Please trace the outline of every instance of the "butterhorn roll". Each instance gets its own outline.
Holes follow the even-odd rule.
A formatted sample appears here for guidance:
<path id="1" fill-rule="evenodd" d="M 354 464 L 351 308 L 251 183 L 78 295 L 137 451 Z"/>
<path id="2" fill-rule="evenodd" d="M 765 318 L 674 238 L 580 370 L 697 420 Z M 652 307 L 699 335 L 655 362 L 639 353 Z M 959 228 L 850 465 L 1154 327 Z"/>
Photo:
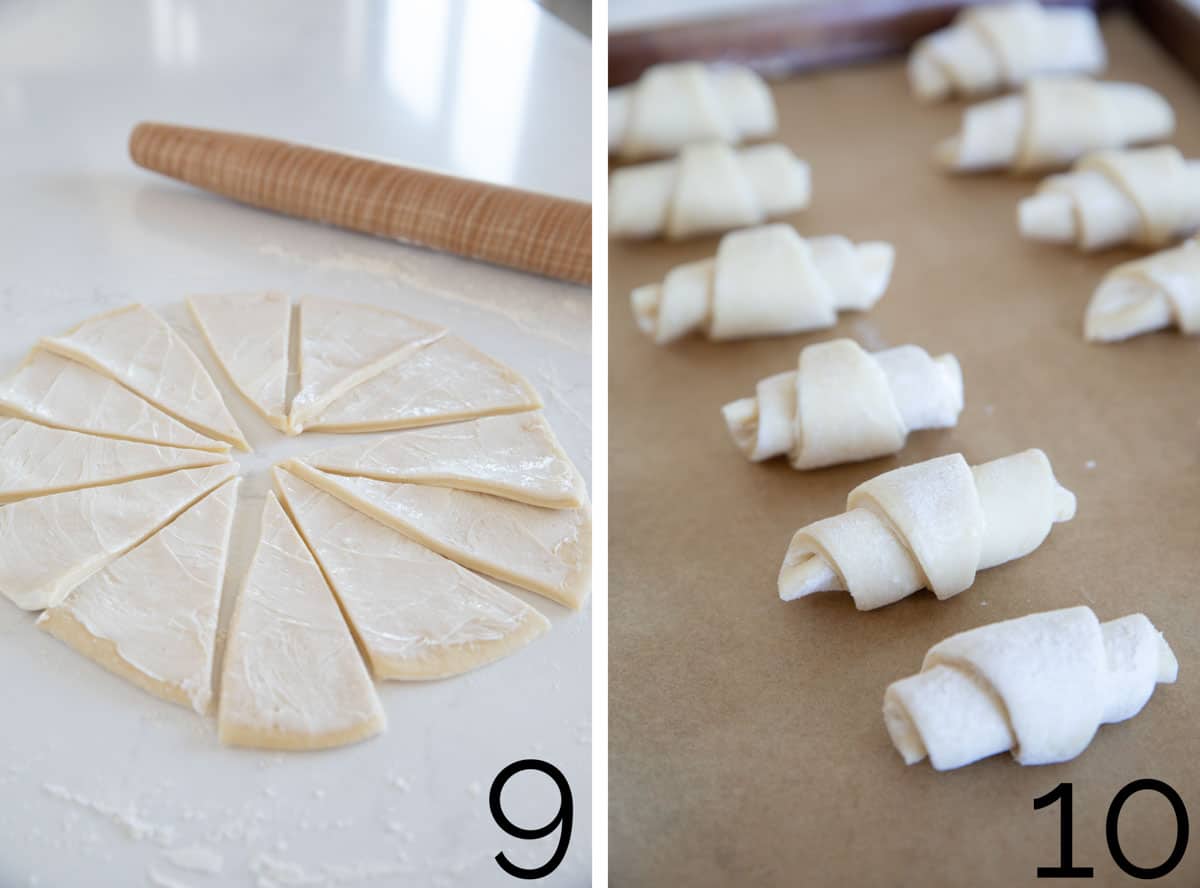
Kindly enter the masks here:
<path id="1" fill-rule="evenodd" d="M 1095 292 L 1086 310 L 1085 323 L 1085 339 L 1109 343 L 1153 331 L 1176 326 L 1185 334 L 1200 334 L 1200 238 L 1194 238 L 1176 247 L 1118 266 L 1108 273 Z"/>

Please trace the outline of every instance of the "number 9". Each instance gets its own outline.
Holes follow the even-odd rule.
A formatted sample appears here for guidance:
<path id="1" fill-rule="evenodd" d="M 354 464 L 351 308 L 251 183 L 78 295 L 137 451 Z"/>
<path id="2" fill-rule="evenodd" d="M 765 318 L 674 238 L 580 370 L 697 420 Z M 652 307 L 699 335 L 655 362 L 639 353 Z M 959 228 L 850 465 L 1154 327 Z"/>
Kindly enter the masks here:
<path id="1" fill-rule="evenodd" d="M 561 824 L 561 830 L 557 847 L 548 862 L 534 869 L 521 868 L 510 862 L 502 851 L 495 856 L 498 865 L 509 875 L 519 879 L 534 880 L 543 878 L 553 872 L 561 863 L 565 856 L 570 840 L 573 822 L 573 800 L 569 785 L 563 774 L 554 766 L 539 759 L 527 759 L 514 762 L 503 769 L 496 777 L 491 786 L 489 798 L 490 810 L 495 821 L 506 833 L 522 839 L 538 839 L 549 835 Z M 513 823 L 504 812 L 501 805 L 501 793 L 510 778 L 523 771 L 540 771 L 553 779 L 560 792 L 560 807 L 554 817 L 542 827 L 531 829 L 520 827 Z"/>

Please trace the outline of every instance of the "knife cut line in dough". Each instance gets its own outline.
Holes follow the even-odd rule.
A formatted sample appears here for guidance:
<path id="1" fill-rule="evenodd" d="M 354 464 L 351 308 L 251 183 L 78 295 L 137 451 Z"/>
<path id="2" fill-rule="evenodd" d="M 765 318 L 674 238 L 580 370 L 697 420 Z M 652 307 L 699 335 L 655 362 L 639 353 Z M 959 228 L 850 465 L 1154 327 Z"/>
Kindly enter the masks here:
<path id="1" fill-rule="evenodd" d="M 434 679 L 460 674 L 507 656 L 549 630 L 549 620 L 520 599 L 279 467 L 274 470 L 276 490 L 341 604 L 376 678 L 413 680 Z"/>
<path id="2" fill-rule="evenodd" d="M 859 485 L 848 495 L 846 511 L 800 528 L 791 539 L 778 579 L 780 597 L 786 602 L 824 591 L 849 591 L 858 609 L 867 610 L 888 605 L 926 587 L 942 600 L 953 596 L 972 586 L 977 572 L 1027 555 L 1043 543 L 1055 523 L 1069 521 L 1075 514 L 1075 496 L 1057 483 L 1048 459 L 1041 450 L 1031 449 L 972 467 L 957 453 L 888 471 Z"/>
<path id="3" fill-rule="evenodd" d="M 0 506 L 0 592 L 24 610 L 38 610 L 59 604 L 76 586 L 126 552 L 220 484 L 237 475 L 235 464 L 225 463 L 202 468 L 186 469 L 150 478 L 59 493 Z"/>
<path id="4" fill-rule="evenodd" d="M 586 489 L 583 478 L 563 450 L 547 421 L 539 412 L 485 418 L 425 429 L 416 429 L 314 452 L 303 457 L 306 463 L 332 474 L 360 476 L 376 480 L 422 483 L 484 493 L 547 508 L 579 508 L 587 502 Z"/>
<path id="5" fill-rule="evenodd" d="M 35 346 L 15 372 L 0 383 L 0 411 L 57 428 L 112 438 L 175 447 L 227 452 L 230 444 L 200 435 L 111 378 L 86 365 Z"/>
<path id="6" fill-rule="evenodd" d="M 291 405 L 288 424 L 291 434 L 298 434 L 341 396 L 409 358 L 414 352 L 444 336 L 446 328 L 374 306 L 306 296 L 301 300 L 299 317 L 300 365 L 300 387 Z"/>
<path id="7" fill-rule="evenodd" d="M 269 291 L 260 293 L 216 294 L 194 295 L 186 300 L 192 317 L 217 361 L 237 390 L 269 424 L 281 431 L 287 432 L 287 387 L 291 306 L 287 296 L 278 292 Z"/>
<path id="8" fill-rule="evenodd" d="M 0 418 L 0 505 L 21 499 L 157 476 L 179 469 L 208 466 L 228 461 L 228 455 L 219 452 L 168 447 L 90 435 L 56 428 L 17 418 Z"/>
<path id="9" fill-rule="evenodd" d="M 406 359 L 347 392 L 307 426 L 310 430 L 343 433 L 398 430 L 475 418 L 488 415 L 500 415 L 540 409 L 543 405 L 541 398 L 528 381 L 514 370 L 478 350 L 457 336 L 447 335 L 419 350 Z"/>
<path id="10" fill-rule="evenodd" d="M 928 756 L 935 770 L 953 769 L 1008 750 L 1023 765 L 1051 764 L 1072 760 L 1089 745 L 1101 725 L 1124 721 L 1140 713 L 1159 683 L 1176 682 L 1179 664 L 1167 643 L 1146 616 L 1139 613 L 1102 623 L 1088 607 L 1072 607 L 990 624 L 953 635 L 928 650 L 919 673 L 891 684 L 884 695 L 883 715 L 891 740 L 909 766 Z"/>
<path id="11" fill-rule="evenodd" d="M 287 470 L 364 513 L 462 565 L 542 595 L 577 610 L 587 597 L 590 577 L 591 516 L 588 508 L 555 510 L 540 508 L 490 495 L 441 487 L 333 475 L 314 468 L 303 460 L 292 459 L 281 465 Z"/>
<path id="12" fill-rule="evenodd" d="M 145 306 L 134 304 L 86 320 L 62 336 L 42 340 L 41 347 L 82 363 L 113 378 L 160 409 L 203 434 L 225 441 L 244 451 L 250 449 L 207 370 L 181 337 L 160 317 Z"/>
<path id="13" fill-rule="evenodd" d="M 1116 267 L 1106 275 L 1091 298 L 1085 316 L 1085 338 L 1091 341 L 1113 342 L 1176 325 L 1185 334 L 1200 334 L 1200 236 L 1178 246 Z"/>
<path id="14" fill-rule="evenodd" d="M 219 739 L 228 745 L 291 750 L 328 748 L 357 742 L 383 731 L 387 719 L 355 642 L 323 574 L 272 490 L 267 493 L 259 540 L 232 616 L 222 672 L 218 720 Z"/>
<path id="15" fill-rule="evenodd" d="M 35 624 L 105 668 L 155 696 L 191 708 L 203 716 L 209 709 L 212 697 L 213 663 L 220 604 L 240 478 L 234 478 L 218 487 L 157 532 L 81 584 L 61 604 L 43 611 Z"/>

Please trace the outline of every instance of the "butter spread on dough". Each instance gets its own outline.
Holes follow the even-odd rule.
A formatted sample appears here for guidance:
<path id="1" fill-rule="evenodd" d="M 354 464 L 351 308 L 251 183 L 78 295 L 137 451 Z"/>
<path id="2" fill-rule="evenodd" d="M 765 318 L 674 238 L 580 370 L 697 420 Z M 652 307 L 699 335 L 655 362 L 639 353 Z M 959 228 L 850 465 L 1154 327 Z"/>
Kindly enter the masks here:
<path id="1" fill-rule="evenodd" d="M 663 235 L 673 240 L 764 223 L 767 219 L 806 208 L 811 196 L 810 168 L 783 145 L 775 143 L 756 145 L 736 151 L 720 141 L 687 145 L 677 158 L 622 168 L 611 173 L 609 189 L 609 231 L 614 237 L 647 238 Z"/>
<path id="2" fill-rule="evenodd" d="M 1200 334 L 1200 238 L 1194 238 L 1179 246 L 1118 266 L 1108 273 L 1095 292 L 1087 308 L 1085 320 L 1085 337 L 1091 341 L 1110 342 L 1173 326 L 1188 334 Z"/>
<path id="3" fill-rule="evenodd" d="M 634 84 L 610 89 L 608 93 L 609 123 L 609 151 L 629 160 L 676 153 L 688 143 L 711 141 L 730 143 L 770 135 L 777 127 L 774 102 L 767 84 L 752 69 L 735 65 L 709 66 L 695 62 L 660 63 L 647 69 Z"/>
<path id="4" fill-rule="evenodd" d="M 790 225 L 777 224 L 728 233 L 720 241 L 716 257 L 680 265 L 669 271 L 663 283 L 641 286 L 631 293 L 631 305 L 640 330 L 659 344 L 669 343 L 692 332 L 701 330 L 715 340 L 786 334 L 834 326 L 839 310 L 868 310 L 880 299 L 890 279 L 894 257 L 892 245 L 881 242 L 854 244 L 840 236 L 801 238 Z"/>
<path id="5" fill-rule="evenodd" d="M 1174 683 L 1179 667 L 1169 646 L 1147 617 L 1139 613 L 1102 623 L 1088 607 L 1072 607 L 995 623 L 953 635 L 928 650 L 920 673 L 893 683 L 884 694 L 884 720 L 894 745 L 910 766 L 928 756 L 936 771 L 956 768 L 1008 750 L 1024 766 L 1070 761 L 1089 745 L 1100 725 L 1124 721 L 1140 713 L 1159 683 Z"/>
<path id="6" fill-rule="evenodd" d="M 1086 78 L 1054 77 L 1030 79 L 1020 94 L 995 98 L 970 107 L 964 114 L 960 133 L 936 146 L 936 157 L 948 169 L 964 172 L 1010 168 L 1019 172 L 1065 167 L 1088 152 L 1165 139 L 1175 129 L 1174 113 L 1164 98 L 1156 92 L 1139 84 L 1095 81 Z"/>
<path id="7" fill-rule="evenodd" d="M 1082 250 L 1095 250 L 1130 242 L 1149 247 L 1162 247 L 1182 238 L 1200 228 L 1200 160 L 1186 160 L 1177 149 L 1168 145 L 1149 148 L 1103 151 L 1085 156 L 1069 173 L 1050 176 L 1040 185 L 1036 194 L 1018 204 L 1018 227 L 1025 238 L 1058 243 L 1072 243 Z"/>
<path id="8" fill-rule="evenodd" d="M 757 384 L 756 395 L 727 404 L 721 408 L 732 438 L 749 460 L 761 461 L 787 452 L 794 468 L 809 469 L 881 456 L 900 451 L 910 430 L 955 427 L 963 405 L 962 374 L 955 356 L 948 354 L 933 358 L 922 348 L 909 345 L 868 354 L 853 340 L 841 339 L 806 347 L 800 354 L 799 369 L 770 376 Z"/>
<path id="9" fill-rule="evenodd" d="M 84 433 L 169 446 L 228 452 L 229 444 L 199 434 L 158 409 L 111 378 L 83 364 L 39 348 L 34 348 L 16 372 L 0 383 L 0 412 L 6 412 L 47 425 Z"/>
<path id="10" fill-rule="evenodd" d="M 517 372 L 479 351 L 457 336 L 446 335 L 335 400 L 308 428 L 315 431 L 344 432 L 386 431 L 538 409 L 544 405 L 534 388 Z"/>
<path id="11" fill-rule="evenodd" d="M 358 649 L 321 571 L 273 492 L 268 492 L 262 519 L 261 535 L 232 617 L 222 673 L 218 721 L 220 742 L 230 745 L 280 749 L 319 749 L 349 744 L 377 734 L 385 728 L 385 715 Z"/>
<path id="12" fill-rule="evenodd" d="M 136 304 L 88 319 L 63 336 L 42 340 L 42 346 L 67 358 L 78 361 L 110 376 L 159 408 L 206 435 L 228 442 L 245 451 L 249 447 L 207 371 L 181 337 L 159 316 L 143 306 Z"/>
<path id="13" fill-rule="evenodd" d="M 268 291 L 263 293 L 198 295 L 189 297 L 188 304 L 191 314 L 218 362 L 242 396 L 273 426 L 282 431 L 287 431 L 287 376 L 291 308 L 288 298 L 282 293 Z"/>
<path id="14" fill-rule="evenodd" d="M 983 5 L 962 10 L 953 24 L 918 41 L 909 57 L 908 74 L 914 93 L 923 100 L 934 101 L 957 95 L 974 95 L 1020 85 L 1036 74 L 1099 74 L 1106 66 L 1106 52 L 1095 14 L 1089 9 L 1048 9 L 1033 1 Z"/>
<path id="15" fill-rule="evenodd" d="M 564 452 L 544 416 L 537 412 L 507 416 L 490 417 L 426 429 L 417 429 L 306 454 L 305 461 L 316 468 L 335 474 L 362 476 L 379 480 L 423 483 L 485 493 L 548 508 L 578 508 L 586 503 L 586 488 L 582 477 Z"/>
<path id="16" fill-rule="evenodd" d="M 0 592 L 25 610 L 38 610 L 58 604 L 79 584 L 137 544 L 211 490 L 237 474 L 234 464 L 226 463 L 203 468 L 186 469 L 151 478 L 48 495 L 0 506 Z"/>
<path id="17" fill-rule="evenodd" d="M 342 395 L 409 357 L 417 350 L 444 336 L 445 328 L 378 307 L 305 296 L 300 305 L 300 388 L 292 402 L 289 423 L 291 432 L 296 435 Z"/>
<path id="18" fill-rule="evenodd" d="M 540 508 L 489 495 L 443 487 L 333 475 L 314 468 L 301 460 L 289 460 L 284 467 L 308 482 L 435 551 L 467 567 L 537 593 L 572 608 L 579 608 L 587 596 L 590 577 L 591 519 L 589 508 L 556 510 Z"/>
<path id="19" fill-rule="evenodd" d="M 957 453 L 888 471 L 856 487 L 848 496 L 846 512 L 803 527 L 792 538 L 779 574 L 779 595 L 785 602 L 823 591 L 849 591 L 858 610 L 875 609 L 899 600 L 925 587 L 944 600 L 972 586 L 977 572 L 1021 557 L 1041 546 L 1054 523 L 1071 520 L 1075 511 L 1075 496 L 1057 483 L 1046 455 L 1033 449 L 972 467 Z"/>
<path id="20" fill-rule="evenodd" d="M 224 483 L 163 528 L 79 586 L 59 605 L 43 611 L 36 625 L 109 670 L 158 697 L 206 713 L 211 703 L 215 640 L 231 532 L 240 478 Z"/>
<path id="21" fill-rule="evenodd" d="M 177 469 L 207 466 L 228 461 L 227 454 L 210 451 L 175 448 L 89 435 L 42 425 L 17 418 L 0 418 L 0 504 L 20 499 L 164 474 Z"/>
<path id="22" fill-rule="evenodd" d="M 278 467 L 275 471 L 276 488 L 338 598 L 377 677 L 391 679 L 434 679 L 459 674 L 506 656 L 546 632 L 550 625 L 544 616 L 514 596 Z"/>

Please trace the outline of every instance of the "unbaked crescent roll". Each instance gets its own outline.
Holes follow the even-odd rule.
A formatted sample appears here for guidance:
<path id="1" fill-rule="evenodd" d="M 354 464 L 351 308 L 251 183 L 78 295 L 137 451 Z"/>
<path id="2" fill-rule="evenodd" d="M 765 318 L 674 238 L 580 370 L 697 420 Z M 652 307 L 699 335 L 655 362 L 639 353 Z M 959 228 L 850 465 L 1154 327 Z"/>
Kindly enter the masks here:
<path id="1" fill-rule="evenodd" d="M 633 84 L 608 90 L 609 152 L 631 160 L 676 153 L 688 143 L 716 141 L 732 144 L 772 134 L 777 128 L 775 105 L 768 86 L 758 74 L 743 66 L 709 66 L 696 62 L 654 64 Z"/>
<path id="2" fill-rule="evenodd" d="M 639 328 L 658 344 L 666 344 L 694 331 L 703 330 L 711 339 L 720 340 L 784 334 L 833 326 L 839 310 L 868 310 L 880 299 L 890 279 L 894 253 L 892 245 L 878 241 L 855 244 L 840 236 L 803 238 L 789 225 L 777 224 L 728 233 L 721 240 L 715 257 L 681 265 L 669 271 L 662 283 L 640 286 L 631 293 L 631 305 Z"/>
<path id="3" fill-rule="evenodd" d="M 955 95 L 977 95 L 1020 85 L 1038 74 L 1097 74 L 1105 68 L 1106 60 L 1105 46 L 1094 14 L 1090 9 L 1047 9 L 1034 2 L 1015 2 L 967 8 L 960 12 L 953 24 L 918 41 L 909 57 L 908 72 L 913 91 L 921 100 L 936 101 Z"/>
<path id="4" fill-rule="evenodd" d="M 900 451 L 910 430 L 955 427 L 963 405 L 963 383 L 959 363 L 950 353 L 934 358 L 917 345 L 907 345 L 869 354 L 851 339 L 840 339 L 808 346 L 801 351 L 798 368 L 759 381 L 755 395 L 727 404 L 721 409 L 733 440 L 749 460 L 760 461 L 788 452 L 792 467 L 803 470 L 874 458 Z"/>
<path id="5" fill-rule="evenodd" d="M 792 538 L 779 574 L 779 595 L 785 602 L 823 591 L 848 591 L 859 610 L 875 609 L 899 600 L 926 587 L 942 600 L 953 596 L 972 586 L 977 572 L 1026 555 L 1042 545 L 1054 523 L 1070 520 L 1075 514 L 1075 496 L 1057 483 L 1047 457 L 1041 450 L 1033 449 L 972 467 L 957 453 L 892 470 L 860 484 L 848 496 L 846 512 L 803 527 Z"/>
<path id="6" fill-rule="evenodd" d="M 1174 128 L 1174 113 L 1164 98 L 1152 90 L 1139 84 L 1094 81 L 1086 78 L 1061 77 L 1031 79 L 1020 93 L 978 103 L 965 111 L 960 132 L 937 146 L 935 154 L 940 163 L 953 171 L 968 172 L 1009 168 L 1019 172 L 1064 167 L 1088 152 L 1160 140 L 1170 135 Z"/>
<path id="7" fill-rule="evenodd" d="M 1185 334 L 1200 334 L 1200 238 L 1193 238 L 1179 246 L 1118 266 L 1108 273 L 1094 293 L 1086 311 L 1085 322 L 1085 338 L 1092 341 L 1112 342 L 1176 325 Z"/>
<path id="8" fill-rule="evenodd" d="M 1101 725 L 1128 720 L 1141 711 L 1159 683 L 1175 683 L 1179 665 L 1168 644 L 1145 615 L 1137 613 L 1101 624 L 1089 607 L 1078 606 L 994 623 L 948 637 L 927 652 L 920 672 L 891 684 L 884 695 L 883 716 L 892 742 L 909 766 L 928 756 L 934 769 L 947 771 L 1008 750 L 1021 765 L 1051 764 L 1071 760 L 1087 747 Z"/>
<path id="9" fill-rule="evenodd" d="M 810 169 L 784 145 L 775 143 L 750 146 L 736 151 L 720 141 L 686 145 L 677 158 L 622 168 L 612 172 L 609 189 L 609 234 L 626 238 L 648 238 L 662 235 L 675 241 L 702 234 L 761 224 L 769 218 L 806 208 L 810 198 Z"/>

